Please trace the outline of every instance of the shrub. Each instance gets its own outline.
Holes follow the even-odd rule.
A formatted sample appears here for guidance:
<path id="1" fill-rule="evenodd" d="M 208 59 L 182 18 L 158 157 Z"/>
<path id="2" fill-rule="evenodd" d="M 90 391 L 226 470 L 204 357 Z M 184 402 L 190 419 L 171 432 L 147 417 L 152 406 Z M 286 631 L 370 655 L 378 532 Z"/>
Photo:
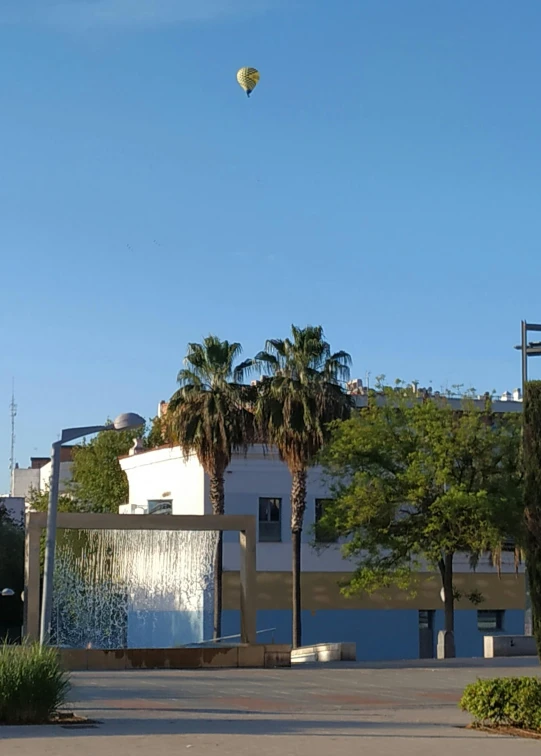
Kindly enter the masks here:
<path id="1" fill-rule="evenodd" d="M 48 722 L 65 700 L 70 687 L 68 674 L 61 668 L 56 649 L 43 648 L 36 644 L 13 646 L 5 644 L 0 647 L 0 724 L 39 724 Z"/>
<path id="2" fill-rule="evenodd" d="M 500 678 L 480 680 L 467 686 L 460 702 L 460 708 L 473 716 L 476 723 L 492 726 L 504 726 L 541 731 L 541 679 L 534 677 L 523 677 L 521 678 Z"/>

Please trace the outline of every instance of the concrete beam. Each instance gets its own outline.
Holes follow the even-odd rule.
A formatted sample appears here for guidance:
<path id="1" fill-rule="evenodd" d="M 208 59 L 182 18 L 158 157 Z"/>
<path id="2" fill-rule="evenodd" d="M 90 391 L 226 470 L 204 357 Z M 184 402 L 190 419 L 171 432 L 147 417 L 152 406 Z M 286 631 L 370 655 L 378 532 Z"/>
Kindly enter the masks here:
<path id="1" fill-rule="evenodd" d="M 248 644 L 256 644 L 256 521 L 253 515 L 126 515 L 107 513 L 102 514 L 90 513 L 59 513 L 57 517 L 57 529 L 93 530 L 208 531 L 228 531 L 239 532 L 241 558 L 240 587 L 241 642 Z M 31 512 L 27 517 L 25 569 L 25 636 L 33 640 L 39 639 L 40 563 L 40 534 L 46 527 L 47 514 L 43 512 Z"/>
<path id="2" fill-rule="evenodd" d="M 510 657 L 529 657 L 537 655 L 537 648 L 534 636 L 518 635 L 498 635 L 494 636 L 484 636 L 484 658 Z"/>

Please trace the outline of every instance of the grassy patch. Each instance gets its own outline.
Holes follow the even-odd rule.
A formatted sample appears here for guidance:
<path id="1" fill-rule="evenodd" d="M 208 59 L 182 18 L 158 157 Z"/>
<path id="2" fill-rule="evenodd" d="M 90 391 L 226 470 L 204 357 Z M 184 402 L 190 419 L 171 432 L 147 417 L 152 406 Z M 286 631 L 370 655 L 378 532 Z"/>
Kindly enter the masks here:
<path id="1" fill-rule="evenodd" d="M 56 649 L 42 648 L 36 644 L 17 646 L 4 644 L 0 649 L 0 724 L 13 724 L 20 725 L 49 723 L 57 714 L 59 709 L 65 702 L 70 688 L 69 675 L 62 669 Z"/>

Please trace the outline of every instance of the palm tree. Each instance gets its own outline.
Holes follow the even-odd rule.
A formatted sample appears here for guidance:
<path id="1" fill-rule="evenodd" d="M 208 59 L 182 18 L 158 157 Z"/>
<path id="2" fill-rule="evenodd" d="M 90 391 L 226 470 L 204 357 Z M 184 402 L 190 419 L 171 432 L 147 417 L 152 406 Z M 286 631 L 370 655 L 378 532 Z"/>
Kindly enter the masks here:
<path id="1" fill-rule="evenodd" d="M 250 408 L 252 388 L 241 383 L 243 376 L 251 361 L 234 366 L 234 362 L 242 352 L 241 344 L 223 341 L 212 335 L 204 339 L 203 343 L 190 343 L 184 362 L 185 367 L 178 373 L 179 388 L 171 398 L 166 414 L 168 430 L 172 441 L 180 446 L 185 458 L 195 454 L 209 478 L 210 498 L 213 514 L 223 515 L 225 509 L 224 476 L 234 450 L 246 449 L 252 437 L 253 425 L 253 415 Z M 213 633 L 214 639 L 221 637 L 223 550 L 223 532 L 219 531 L 214 568 L 214 588 Z"/>
<path id="2" fill-rule="evenodd" d="M 262 436 L 277 448 L 281 458 L 287 465 L 292 477 L 291 501 L 292 563 L 292 638 L 294 647 L 300 646 L 302 638 L 301 615 L 301 539 L 306 502 L 307 470 L 314 463 L 329 434 L 329 423 L 338 419 L 344 419 L 349 415 L 351 402 L 342 385 L 349 378 L 351 359 L 349 354 L 343 351 L 332 353 L 320 326 L 292 327 L 291 339 L 267 341 L 265 350 L 256 355 L 253 365 L 261 366 L 266 374 L 258 384 L 258 398 L 256 408 L 256 420 Z"/>

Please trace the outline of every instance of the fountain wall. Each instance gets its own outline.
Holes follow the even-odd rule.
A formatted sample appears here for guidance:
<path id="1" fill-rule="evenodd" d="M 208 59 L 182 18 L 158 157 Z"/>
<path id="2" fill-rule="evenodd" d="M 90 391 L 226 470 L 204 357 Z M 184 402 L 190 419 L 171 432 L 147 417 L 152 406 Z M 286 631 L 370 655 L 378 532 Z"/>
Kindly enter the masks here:
<path id="1" fill-rule="evenodd" d="M 59 531 L 56 550 L 53 601 L 53 642 L 60 647 L 109 649 L 130 648 L 171 648 L 201 642 L 212 637 L 213 567 L 217 538 L 217 532 L 110 530 Z"/>

